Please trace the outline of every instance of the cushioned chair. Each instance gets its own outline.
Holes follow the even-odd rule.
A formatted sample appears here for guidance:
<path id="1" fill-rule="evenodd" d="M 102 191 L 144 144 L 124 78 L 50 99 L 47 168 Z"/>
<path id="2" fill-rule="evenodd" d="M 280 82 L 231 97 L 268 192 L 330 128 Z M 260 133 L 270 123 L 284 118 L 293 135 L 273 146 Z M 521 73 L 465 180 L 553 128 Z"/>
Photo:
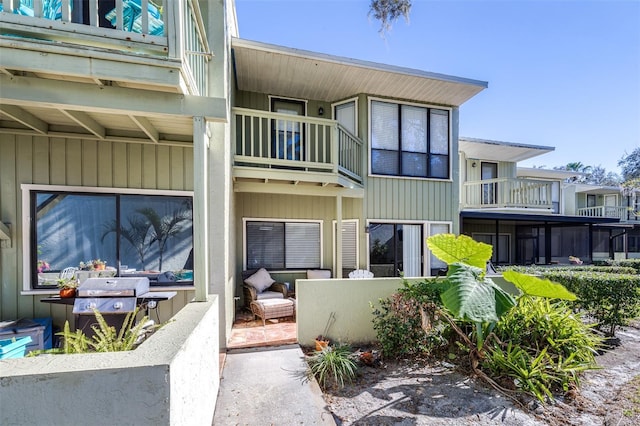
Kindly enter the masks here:
<path id="1" fill-rule="evenodd" d="M 375 276 L 374 275 L 371 271 L 358 269 L 353 271 L 349 273 L 349 278 L 352 279 L 359 279 L 372 278 Z"/>
<path id="2" fill-rule="evenodd" d="M 311 270 L 306 270 L 307 279 L 327 279 L 331 278 L 332 272 L 330 269 L 315 269 Z"/>
<path id="3" fill-rule="evenodd" d="M 286 299 L 288 291 L 287 286 L 283 283 L 279 283 L 272 279 L 270 275 L 266 269 L 260 268 L 262 269 L 245 271 L 242 274 L 243 283 L 244 306 L 249 309 L 252 301 L 272 299 Z"/>

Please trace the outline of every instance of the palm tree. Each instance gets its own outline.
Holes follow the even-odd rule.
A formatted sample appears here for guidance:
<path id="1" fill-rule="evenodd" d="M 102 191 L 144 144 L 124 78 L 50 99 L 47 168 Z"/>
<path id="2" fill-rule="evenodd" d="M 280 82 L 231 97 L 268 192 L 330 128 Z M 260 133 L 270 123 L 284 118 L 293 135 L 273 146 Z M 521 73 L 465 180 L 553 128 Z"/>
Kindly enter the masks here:
<path id="1" fill-rule="evenodd" d="M 143 218 L 138 216 L 129 216 L 128 221 L 130 226 L 128 228 L 120 227 L 120 236 L 129 242 L 136 252 L 141 262 L 142 270 L 146 270 L 145 256 L 150 247 L 151 243 L 147 241 L 151 223 Z M 111 223 L 106 225 L 106 229 L 102 236 L 101 242 L 109 233 L 117 231 L 117 223 L 115 219 Z"/>
<path id="2" fill-rule="evenodd" d="M 175 210 L 172 214 L 162 217 L 153 209 L 149 207 L 135 210 L 145 217 L 150 226 L 150 237 L 149 246 L 157 241 L 159 254 L 159 270 L 162 271 L 163 255 L 167 241 L 172 237 L 178 234 L 183 229 L 183 223 L 189 219 L 189 212 L 186 210 Z"/>

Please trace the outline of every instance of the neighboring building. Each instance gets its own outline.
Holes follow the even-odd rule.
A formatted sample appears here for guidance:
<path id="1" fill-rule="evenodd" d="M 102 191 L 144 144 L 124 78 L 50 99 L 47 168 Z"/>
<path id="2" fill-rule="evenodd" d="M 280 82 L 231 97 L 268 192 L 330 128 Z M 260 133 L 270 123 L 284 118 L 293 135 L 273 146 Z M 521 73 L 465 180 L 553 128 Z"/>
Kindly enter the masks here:
<path id="1" fill-rule="evenodd" d="M 634 212 L 636 192 L 625 193 L 619 187 L 606 187 L 574 183 L 580 173 L 568 171 L 517 167 L 518 162 L 552 151 L 552 147 L 465 138 L 460 138 L 461 172 L 461 232 L 494 246 L 492 262 L 496 264 L 546 264 L 569 263 L 569 256 L 575 256 L 586 262 L 607 258 L 640 257 L 638 242 L 640 222 Z"/>

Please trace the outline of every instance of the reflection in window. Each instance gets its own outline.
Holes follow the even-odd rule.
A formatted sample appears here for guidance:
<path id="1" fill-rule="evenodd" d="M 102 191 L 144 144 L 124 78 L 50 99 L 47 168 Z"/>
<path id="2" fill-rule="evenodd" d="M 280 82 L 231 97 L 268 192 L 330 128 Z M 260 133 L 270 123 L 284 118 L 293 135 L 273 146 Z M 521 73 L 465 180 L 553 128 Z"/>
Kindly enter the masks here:
<path id="1" fill-rule="evenodd" d="M 152 283 L 192 283 L 193 253 L 192 197 L 176 196 L 109 194 L 91 194 L 64 192 L 33 191 L 31 199 L 32 218 L 35 218 L 32 233 L 32 273 L 34 287 L 54 285 L 59 272 L 68 267 L 77 267 L 97 259 L 104 261 L 107 268 L 122 276 L 135 276 L 143 274 L 151 279 Z"/>

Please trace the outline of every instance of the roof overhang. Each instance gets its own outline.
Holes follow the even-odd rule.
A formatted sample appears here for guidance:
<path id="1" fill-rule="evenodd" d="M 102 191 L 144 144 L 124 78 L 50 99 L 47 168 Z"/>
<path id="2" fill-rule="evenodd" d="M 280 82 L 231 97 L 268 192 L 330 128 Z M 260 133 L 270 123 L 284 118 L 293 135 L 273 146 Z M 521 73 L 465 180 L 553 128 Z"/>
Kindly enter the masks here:
<path id="1" fill-rule="evenodd" d="M 518 222 L 540 223 L 551 224 L 563 224 L 586 225 L 592 224 L 609 225 L 617 224 L 618 222 L 612 223 L 611 218 L 601 217 L 574 216 L 554 215 L 526 214 L 517 214 L 477 211 L 464 211 L 459 214 L 464 219 L 475 219 L 502 220 Z"/>
<path id="2" fill-rule="evenodd" d="M 621 193 L 621 187 L 609 186 L 596 185 L 584 184 L 575 184 L 575 192 L 580 193 L 594 195 L 619 194 Z"/>
<path id="3" fill-rule="evenodd" d="M 563 180 L 581 176 L 584 175 L 583 173 L 571 171 L 563 170 L 559 170 L 538 168 L 518 167 L 517 170 L 517 177 L 529 178 L 552 179 Z"/>
<path id="4" fill-rule="evenodd" d="M 555 147 L 533 145 L 500 141 L 461 137 L 459 140 L 459 150 L 465 153 L 466 157 L 471 159 L 512 162 L 517 162 L 529 159 L 555 150 Z"/>
<path id="5" fill-rule="evenodd" d="M 364 93 L 375 96 L 388 97 L 458 107 L 489 86 L 487 82 L 348 58 L 236 38 L 232 38 L 232 51 L 237 90 L 264 93 L 287 97 L 333 102 Z"/>

